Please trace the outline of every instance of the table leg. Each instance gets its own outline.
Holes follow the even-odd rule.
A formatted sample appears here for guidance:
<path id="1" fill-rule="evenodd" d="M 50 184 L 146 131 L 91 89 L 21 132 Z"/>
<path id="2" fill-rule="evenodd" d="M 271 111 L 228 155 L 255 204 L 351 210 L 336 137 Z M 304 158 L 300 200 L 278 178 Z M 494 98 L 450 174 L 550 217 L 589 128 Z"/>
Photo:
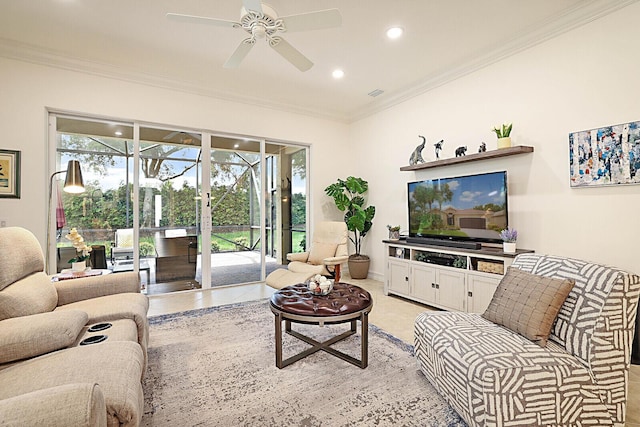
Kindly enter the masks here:
<path id="1" fill-rule="evenodd" d="M 361 313 L 361 362 L 360 367 L 363 369 L 368 366 L 368 313 Z"/>
<path id="2" fill-rule="evenodd" d="M 279 313 L 275 313 L 275 324 L 276 358 L 276 365 L 279 369 L 283 367 L 282 360 L 282 315 Z"/>

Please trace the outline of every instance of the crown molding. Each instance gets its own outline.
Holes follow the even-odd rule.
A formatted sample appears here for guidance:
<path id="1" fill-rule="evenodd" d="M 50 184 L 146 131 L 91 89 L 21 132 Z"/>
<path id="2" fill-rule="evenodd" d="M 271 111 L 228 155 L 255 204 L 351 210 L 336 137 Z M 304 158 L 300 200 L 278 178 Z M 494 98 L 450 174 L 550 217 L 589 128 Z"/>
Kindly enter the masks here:
<path id="1" fill-rule="evenodd" d="M 553 38 L 596 20 L 639 1 L 640 0 L 591 0 L 582 2 L 567 10 L 563 14 L 549 19 L 541 25 L 524 29 L 508 43 L 501 43 L 489 48 L 475 56 L 462 61 L 457 66 L 443 70 L 398 91 L 386 98 L 356 111 L 347 118 L 349 123 L 357 121 L 387 109 L 451 82 Z"/>
<path id="2" fill-rule="evenodd" d="M 96 61 L 89 61 L 66 55 L 61 52 L 43 48 L 9 39 L 0 38 L 0 56 L 20 61 L 160 88 L 172 90 L 275 110 L 345 123 L 352 123 L 387 109 L 472 73 L 539 44 L 635 3 L 640 0 L 584 0 L 562 14 L 549 19 L 541 25 L 525 28 L 518 35 L 508 42 L 495 45 L 476 55 L 459 62 L 459 65 L 445 69 L 424 78 L 350 113 L 344 114 L 334 111 L 316 109 L 288 103 L 269 100 L 216 90 L 199 85 L 165 76 L 143 72 Z"/>
<path id="3" fill-rule="evenodd" d="M 215 90 L 203 86 L 157 74 L 146 73 L 97 61 L 90 61 L 69 56 L 64 53 L 5 38 L 0 38 L 0 57 L 76 72 L 154 87 L 178 91 L 191 94 L 281 111 L 346 123 L 346 117 L 341 114 L 332 114 L 324 110 L 313 109 L 287 103 L 267 100 L 260 98 L 245 96 L 234 93 Z"/>

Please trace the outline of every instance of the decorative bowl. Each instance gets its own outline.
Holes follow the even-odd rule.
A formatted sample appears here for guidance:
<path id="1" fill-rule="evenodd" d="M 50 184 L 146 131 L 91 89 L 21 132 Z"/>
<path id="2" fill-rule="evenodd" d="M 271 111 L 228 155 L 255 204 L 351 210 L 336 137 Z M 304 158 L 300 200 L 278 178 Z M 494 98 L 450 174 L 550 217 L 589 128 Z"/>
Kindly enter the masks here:
<path id="1" fill-rule="evenodd" d="M 306 282 L 307 287 L 314 295 L 318 295 L 323 296 L 327 295 L 331 292 L 333 288 L 334 281 L 333 279 L 329 279 L 322 281 L 319 283 L 312 279 Z"/>

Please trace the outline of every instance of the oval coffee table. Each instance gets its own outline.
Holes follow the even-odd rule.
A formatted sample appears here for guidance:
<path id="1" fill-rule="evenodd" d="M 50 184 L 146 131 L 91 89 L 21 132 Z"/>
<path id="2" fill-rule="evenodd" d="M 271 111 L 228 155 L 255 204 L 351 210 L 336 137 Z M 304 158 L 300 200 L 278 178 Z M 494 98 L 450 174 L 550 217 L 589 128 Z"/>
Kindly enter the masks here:
<path id="1" fill-rule="evenodd" d="M 373 301 L 370 294 L 365 290 L 357 286 L 343 283 L 335 283 L 332 291 L 326 296 L 316 295 L 309 291 L 305 283 L 286 287 L 274 293 L 271 298 L 270 307 L 275 316 L 276 360 L 276 367 L 283 368 L 318 351 L 322 350 L 337 357 L 364 369 L 368 364 L 368 316 L 373 306 Z M 292 329 L 291 323 L 310 324 L 316 324 L 320 326 L 327 324 L 341 324 L 351 322 L 351 329 L 324 342 L 319 342 Z M 330 346 L 356 333 L 358 319 L 361 323 L 361 356 L 360 360 L 335 349 Z M 285 329 L 287 333 L 311 345 L 312 347 L 284 360 L 282 348 L 282 321 L 285 321 Z"/>

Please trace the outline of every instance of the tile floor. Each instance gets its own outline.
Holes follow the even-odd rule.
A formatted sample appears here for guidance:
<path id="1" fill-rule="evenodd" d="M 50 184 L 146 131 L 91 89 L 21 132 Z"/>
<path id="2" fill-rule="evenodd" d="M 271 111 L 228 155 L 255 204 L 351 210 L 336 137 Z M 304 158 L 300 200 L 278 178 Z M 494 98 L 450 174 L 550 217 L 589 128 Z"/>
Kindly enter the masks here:
<path id="1" fill-rule="evenodd" d="M 218 287 L 207 290 L 194 290 L 161 295 L 149 295 L 150 304 L 149 316 L 172 313 L 194 309 L 262 299 L 270 297 L 274 290 L 262 283 L 236 286 Z M 351 280 L 347 276 L 344 280 L 367 289 L 371 294 L 374 300 L 374 307 L 369 317 L 370 323 L 407 342 L 413 344 L 413 323 L 416 316 L 420 313 L 431 308 L 401 298 L 384 295 L 382 282 L 368 279 L 364 280 Z M 627 427 L 640 427 L 640 366 L 632 365 L 630 375 L 629 399 L 627 405 Z"/>

